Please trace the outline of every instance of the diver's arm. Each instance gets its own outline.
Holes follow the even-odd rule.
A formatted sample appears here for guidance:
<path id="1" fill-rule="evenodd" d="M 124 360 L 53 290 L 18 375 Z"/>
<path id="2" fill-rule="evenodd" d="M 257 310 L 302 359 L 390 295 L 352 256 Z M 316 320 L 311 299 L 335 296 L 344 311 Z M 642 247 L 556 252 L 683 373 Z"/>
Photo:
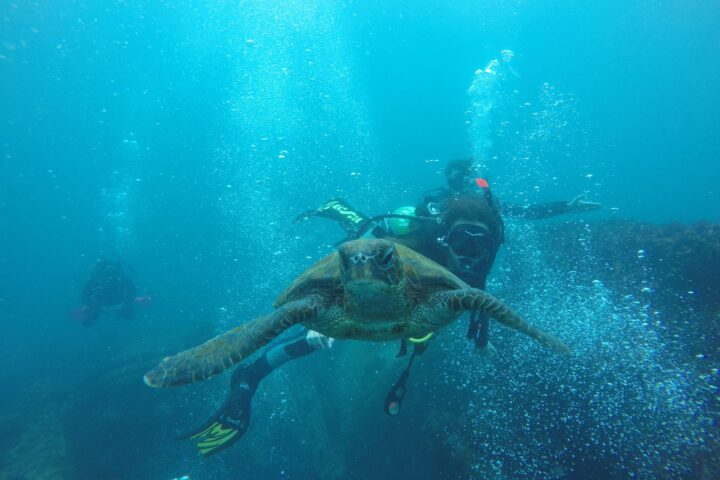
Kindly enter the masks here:
<path id="1" fill-rule="evenodd" d="M 503 203 L 501 207 L 501 213 L 506 216 L 514 218 L 519 218 L 531 220 L 543 219 L 567 213 L 567 202 L 551 202 L 547 203 L 544 203 L 526 206 L 513 204 Z"/>
<path id="2" fill-rule="evenodd" d="M 602 208 L 601 203 L 587 201 L 583 199 L 583 195 L 579 195 L 568 201 L 550 202 L 526 206 L 504 203 L 499 206 L 502 214 L 515 218 L 519 218 L 531 220 L 543 219 L 570 213 L 579 213 Z"/>

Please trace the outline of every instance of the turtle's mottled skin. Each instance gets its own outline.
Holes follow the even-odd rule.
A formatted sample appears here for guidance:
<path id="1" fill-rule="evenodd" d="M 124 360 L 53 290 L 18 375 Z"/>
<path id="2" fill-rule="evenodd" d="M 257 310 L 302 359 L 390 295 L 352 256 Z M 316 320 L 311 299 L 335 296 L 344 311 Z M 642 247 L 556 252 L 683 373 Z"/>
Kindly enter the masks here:
<path id="1" fill-rule="evenodd" d="M 144 377 L 145 383 L 154 387 L 175 386 L 207 379 L 238 363 L 269 342 L 285 330 L 298 323 L 333 338 L 381 341 L 412 337 L 422 337 L 454 321 L 465 311 L 478 310 L 486 313 L 497 321 L 531 336 L 549 348 L 566 353 L 570 351 L 562 342 L 530 325 L 498 300 L 481 290 L 472 288 L 437 263 L 402 245 L 379 239 L 359 239 L 342 244 L 335 253 L 328 255 L 300 275 L 276 300 L 272 314 L 252 320 L 199 346 L 166 358 Z"/>

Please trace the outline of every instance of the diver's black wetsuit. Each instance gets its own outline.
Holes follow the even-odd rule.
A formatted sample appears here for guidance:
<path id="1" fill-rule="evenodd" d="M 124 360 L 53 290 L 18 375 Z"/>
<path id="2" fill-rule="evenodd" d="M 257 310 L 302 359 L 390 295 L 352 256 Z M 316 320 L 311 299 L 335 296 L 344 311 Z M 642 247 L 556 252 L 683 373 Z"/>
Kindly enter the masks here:
<path id="1" fill-rule="evenodd" d="M 567 201 L 549 202 L 526 206 L 512 204 L 495 200 L 499 214 L 507 217 L 534 220 L 544 219 L 572 212 Z M 425 193 L 422 197 L 416 208 L 416 214 L 421 216 L 432 215 L 436 215 L 445 209 L 445 205 L 449 199 L 462 195 L 473 194 L 480 194 L 480 189 L 475 187 L 471 184 L 461 190 L 454 190 L 447 188 L 440 188 L 431 190 Z"/>

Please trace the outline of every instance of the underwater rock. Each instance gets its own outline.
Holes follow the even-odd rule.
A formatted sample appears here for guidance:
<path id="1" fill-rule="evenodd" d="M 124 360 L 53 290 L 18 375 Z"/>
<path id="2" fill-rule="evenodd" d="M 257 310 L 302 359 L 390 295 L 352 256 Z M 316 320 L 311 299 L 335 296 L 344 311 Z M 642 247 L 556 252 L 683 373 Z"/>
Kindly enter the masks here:
<path id="1" fill-rule="evenodd" d="M 583 282 L 600 282 L 610 288 L 618 298 L 634 301 L 646 306 L 667 330 L 666 336 L 685 337 L 688 349 L 700 358 L 720 361 L 720 294 L 720 225 L 704 222 L 689 224 L 656 224 L 626 220 L 614 220 L 589 223 L 570 222 L 537 226 L 542 255 L 565 270 L 576 273 Z"/>
<path id="2" fill-rule="evenodd" d="M 682 304 L 683 308 L 691 307 L 715 315 L 720 311 L 720 297 L 717 293 L 720 281 L 720 225 L 708 223 L 681 224 L 675 223 L 662 225 L 624 220 L 616 220 L 591 223 L 568 223 L 546 225 L 538 228 L 544 243 L 545 253 L 562 260 L 566 265 L 589 266 L 593 270 L 588 272 L 623 294 L 658 293 L 654 298 L 654 302 L 670 306 Z M 588 265 L 588 257 L 595 258 L 595 264 Z"/>
<path id="3" fill-rule="evenodd" d="M 24 412 L 5 416 L 0 419 L 0 429 L 3 433 L 2 449 L 0 451 L 0 479 L 60 480 L 77 478 L 77 473 L 69 458 L 63 418 L 65 408 L 62 399 L 65 394 L 50 382 L 40 380 L 27 386 L 25 398 L 29 399 L 24 406 Z"/>
<path id="4" fill-rule="evenodd" d="M 300 376 L 287 383 L 290 400 L 298 413 L 295 417 L 302 443 L 309 451 L 309 456 L 312 461 L 314 477 L 320 480 L 332 480 L 345 478 L 345 452 L 341 447 L 342 442 L 337 439 L 333 439 L 330 434 L 333 430 L 328 423 L 326 412 L 332 408 L 327 403 L 327 399 L 320 394 L 316 382 L 308 383 L 296 381 Z"/>

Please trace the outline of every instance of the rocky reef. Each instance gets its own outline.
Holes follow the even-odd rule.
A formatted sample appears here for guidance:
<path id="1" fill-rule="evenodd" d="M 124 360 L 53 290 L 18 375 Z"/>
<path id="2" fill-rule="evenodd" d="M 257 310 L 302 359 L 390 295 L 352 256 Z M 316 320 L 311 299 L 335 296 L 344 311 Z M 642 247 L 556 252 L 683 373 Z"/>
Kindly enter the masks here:
<path id="1" fill-rule="evenodd" d="M 590 224 L 570 222 L 545 226 L 538 228 L 544 239 L 544 249 L 551 255 L 564 258 L 565 264 L 586 265 L 588 256 L 598 261 L 588 265 L 617 291 L 624 292 L 635 291 L 638 284 L 645 283 L 644 287 L 662 293 L 657 297 L 667 303 L 668 299 L 681 300 L 685 305 L 716 315 L 720 310 L 720 274 L 720 225 L 708 223 L 683 224 L 675 223 L 662 225 L 624 220 L 617 220 Z"/>
<path id="2" fill-rule="evenodd" d="M 669 336 L 683 337 L 690 348 L 714 361 L 720 361 L 720 267 L 720 225 L 705 222 L 690 224 L 656 224 L 623 220 L 615 220 L 589 224 L 570 222 L 538 226 L 543 255 L 566 270 L 575 272 L 586 281 L 600 281 L 610 289 L 616 297 L 632 298 L 656 312 Z"/>
<path id="3" fill-rule="evenodd" d="M 25 390 L 27 397 L 22 409 L 0 417 L 0 431 L 4 440 L 0 443 L 0 480 L 60 480 L 77 478 L 77 472 L 68 455 L 67 434 L 63 421 L 67 406 L 63 399 L 63 394 L 56 384 L 44 379 L 37 381 Z"/>

